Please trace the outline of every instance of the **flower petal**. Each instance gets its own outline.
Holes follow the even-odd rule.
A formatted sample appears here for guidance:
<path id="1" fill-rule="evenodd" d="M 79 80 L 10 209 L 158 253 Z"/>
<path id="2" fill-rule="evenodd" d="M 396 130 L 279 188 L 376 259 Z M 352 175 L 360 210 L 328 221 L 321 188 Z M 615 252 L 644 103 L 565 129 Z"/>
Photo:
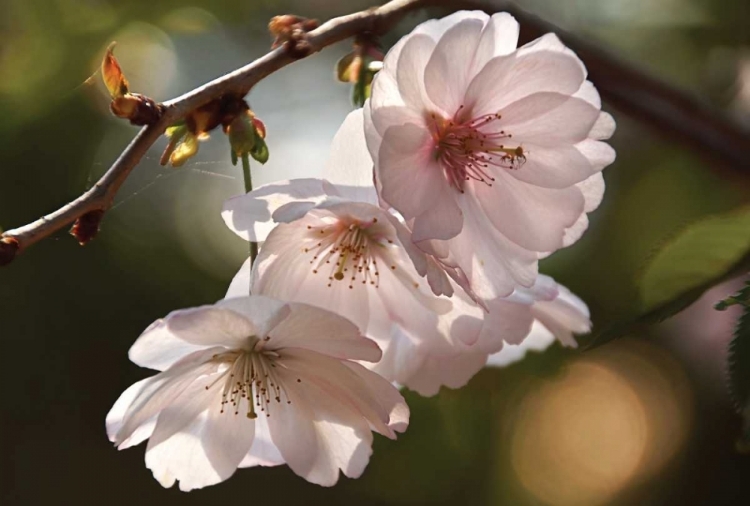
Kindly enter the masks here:
<path id="1" fill-rule="evenodd" d="M 224 481 L 234 473 L 253 443 L 255 422 L 246 417 L 247 407 L 240 405 L 236 414 L 233 409 L 222 410 L 221 386 L 208 387 L 209 379 L 194 384 L 161 413 L 146 452 L 146 464 L 153 472 L 156 479 L 165 487 L 171 486 L 177 479 L 181 490 L 188 491 Z M 248 401 L 244 398 L 240 404 Z"/>
<path id="2" fill-rule="evenodd" d="M 373 183 L 373 162 L 368 151 L 365 136 L 363 112 L 360 108 L 348 114 L 331 143 L 330 154 L 323 171 L 323 177 L 330 182 L 337 185 L 344 185 L 358 187 L 371 187 Z M 377 203 L 374 199 L 371 203 Z"/>
<path id="3" fill-rule="evenodd" d="M 151 378 L 147 378 L 133 384 L 124 391 L 107 414 L 105 422 L 107 434 L 110 441 L 115 442 L 115 437 L 122 427 L 124 417 L 128 408 L 150 382 Z M 156 424 L 156 414 L 139 426 L 125 439 L 119 443 L 118 449 L 125 449 L 139 444 L 150 436 Z"/>
<path id="4" fill-rule="evenodd" d="M 453 389 L 462 388 L 478 372 L 484 367 L 487 360 L 487 354 L 481 353 L 463 352 L 444 357 L 434 356 L 427 356 L 419 369 L 409 380 L 406 386 L 423 396 L 429 397 L 438 393 L 442 385 Z"/>
<path id="5" fill-rule="evenodd" d="M 250 333 L 244 333 L 245 339 L 253 335 L 262 338 L 266 336 L 278 325 L 289 316 L 291 310 L 286 302 L 267 297 L 260 295 L 253 295 L 248 297 L 240 297 L 229 299 L 224 299 L 216 303 L 216 307 L 239 314 L 253 324 L 253 331 Z M 235 348 L 243 348 L 246 340 L 242 340 Z"/>
<path id="6" fill-rule="evenodd" d="M 599 110 L 583 100 L 557 93 L 542 92 L 530 95 L 511 103 L 501 111 L 503 127 L 513 135 L 513 139 L 521 144 L 528 143 L 540 146 L 557 146 L 561 144 L 574 144 L 585 139 L 599 116 Z"/>
<path id="7" fill-rule="evenodd" d="M 396 209 L 408 220 L 418 216 L 422 224 L 415 224 L 413 231 L 417 237 L 447 239 L 456 235 L 461 229 L 461 212 L 453 199 L 453 191 L 445 179 L 440 168 L 431 153 L 430 136 L 428 131 L 411 124 L 389 127 L 384 136 L 378 157 L 377 178 L 382 187 L 381 197 Z"/>
<path id="8" fill-rule="evenodd" d="M 554 335 L 548 330 L 538 321 L 534 321 L 531 329 L 528 335 L 518 344 L 507 344 L 503 346 L 502 350 L 489 356 L 486 365 L 488 367 L 505 367 L 521 360 L 525 357 L 528 351 L 542 352 L 555 342 Z"/>
<path id="9" fill-rule="evenodd" d="M 297 385 L 289 371 L 282 369 L 279 374 L 285 384 L 292 384 L 294 388 L 287 388 L 291 403 L 272 415 L 268 420 L 272 440 L 289 466 L 295 473 L 309 481 L 324 486 L 332 486 L 337 482 L 340 468 L 348 477 L 359 477 L 369 461 L 371 453 L 372 435 L 366 421 L 346 406 L 330 396 L 310 381 L 303 381 Z"/>
<path id="10" fill-rule="evenodd" d="M 585 78 L 585 72 L 577 58 L 564 53 L 549 51 L 537 51 L 525 54 L 520 52 L 511 55 L 495 57 L 487 63 L 472 81 L 467 90 L 464 105 L 472 111 L 472 117 L 495 114 L 514 102 L 535 93 L 548 92 L 571 95 L 579 89 Z"/>
<path id="11" fill-rule="evenodd" d="M 574 186 L 562 189 L 549 189 L 526 184 L 503 172 L 497 172 L 496 182 L 490 187 L 479 183 L 472 187 L 477 199 L 493 226 L 507 238 L 526 249 L 539 252 L 552 251 L 561 247 L 565 228 L 572 226 L 583 212 L 584 200 L 580 190 Z"/>
<path id="12" fill-rule="evenodd" d="M 342 359 L 363 360 L 376 363 L 381 358 L 382 354 L 380 349 L 375 342 L 362 336 L 357 326 L 349 320 L 330 311 L 306 304 L 290 302 L 289 306 L 291 310 L 291 314 L 274 329 L 273 335 L 266 345 L 269 349 L 279 349 L 292 347 L 315 351 L 328 356 Z"/>
<path id="13" fill-rule="evenodd" d="M 251 258 L 248 258 L 242 265 L 232 280 L 225 296 L 225 298 L 243 297 L 250 295 L 250 286 L 252 274 Z"/>
<path id="14" fill-rule="evenodd" d="M 431 101 L 450 117 L 462 105 L 466 90 L 473 77 L 470 73 L 474 67 L 474 60 L 484 25 L 483 21 L 475 19 L 466 19 L 449 28 L 442 36 L 435 47 L 425 68 L 424 73 L 425 90 Z"/>
<path id="15" fill-rule="evenodd" d="M 225 202 L 222 212 L 222 216 L 228 228 L 245 240 L 256 242 L 263 242 L 275 225 L 272 216 L 275 211 L 286 204 L 295 201 L 299 202 L 306 201 L 314 203 L 319 202 L 326 197 L 323 180 L 309 178 L 286 181 L 282 181 L 260 186 L 248 194 L 233 197 Z"/>
<path id="16" fill-rule="evenodd" d="M 396 72 L 396 79 L 402 100 L 409 107 L 419 110 L 430 109 L 434 107 L 430 102 L 425 90 L 424 75 L 424 70 L 435 46 L 435 42 L 428 35 L 418 34 L 410 35 L 399 54 Z"/>
<path id="17" fill-rule="evenodd" d="M 269 467 L 284 464 L 285 462 L 278 449 L 271 439 L 270 430 L 268 426 L 268 416 L 259 416 L 255 421 L 255 436 L 251 448 L 239 466 L 240 468 L 259 466 Z"/>
<path id="18" fill-rule="evenodd" d="M 573 334 L 580 334 L 589 332 L 591 328 L 591 322 L 588 308 L 583 301 L 564 286 L 558 285 L 560 293 L 554 301 L 541 301 L 534 304 L 532 311 L 534 317 L 542 323 L 566 347 L 577 348 L 577 343 Z"/>
<path id="19" fill-rule="evenodd" d="M 186 357 L 181 361 L 173 365 L 167 370 L 149 378 L 141 384 L 139 392 L 129 392 L 135 396 L 122 417 L 117 433 L 110 435 L 110 439 L 118 446 L 133 436 L 138 429 L 151 423 L 153 418 L 169 405 L 187 388 L 200 377 L 210 374 L 216 370 L 217 365 L 209 362 L 210 358 L 217 352 L 223 351 L 221 348 L 212 348 L 207 350 L 196 352 Z M 118 411 L 122 409 L 119 405 Z"/>

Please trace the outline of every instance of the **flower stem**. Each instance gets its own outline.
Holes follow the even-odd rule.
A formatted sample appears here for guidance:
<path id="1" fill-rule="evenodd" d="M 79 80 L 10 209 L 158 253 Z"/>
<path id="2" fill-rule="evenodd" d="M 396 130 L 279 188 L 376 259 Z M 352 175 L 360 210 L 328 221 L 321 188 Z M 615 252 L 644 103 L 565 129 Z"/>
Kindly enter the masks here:
<path id="1" fill-rule="evenodd" d="M 242 161 L 243 172 L 245 188 L 246 193 L 250 193 L 253 189 L 252 182 L 252 178 L 250 166 L 248 153 L 243 153 L 241 157 Z M 254 264 L 258 254 L 258 244 L 255 242 L 250 242 L 250 247 L 251 269 Z"/>

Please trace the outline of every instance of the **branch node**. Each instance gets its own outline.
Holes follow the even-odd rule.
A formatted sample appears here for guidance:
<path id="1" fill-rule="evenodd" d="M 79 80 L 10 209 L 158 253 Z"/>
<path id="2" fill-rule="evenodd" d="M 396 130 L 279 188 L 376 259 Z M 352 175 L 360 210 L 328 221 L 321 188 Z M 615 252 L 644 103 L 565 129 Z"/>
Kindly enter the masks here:
<path id="1" fill-rule="evenodd" d="M 104 214 L 104 209 L 97 209 L 86 213 L 79 217 L 71 228 L 69 233 L 83 246 L 95 237 L 99 231 L 100 223 Z"/>
<path id="2" fill-rule="evenodd" d="M 19 247 L 18 241 L 12 237 L 2 237 L 0 240 L 0 267 L 9 264 L 15 257 L 18 251 Z"/>
<path id="3" fill-rule="evenodd" d="M 307 34 L 319 26 L 319 22 L 314 19 L 309 19 L 294 15 L 282 15 L 273 17 L 268 25 L 269 31 L 275 38 L 271 48 L 277 48 L 283 46 L 287 53 L 292 57 L 296 59 L 300 59 L 309 55 L 313 52 L 313 48 L 308 39 Z"/>

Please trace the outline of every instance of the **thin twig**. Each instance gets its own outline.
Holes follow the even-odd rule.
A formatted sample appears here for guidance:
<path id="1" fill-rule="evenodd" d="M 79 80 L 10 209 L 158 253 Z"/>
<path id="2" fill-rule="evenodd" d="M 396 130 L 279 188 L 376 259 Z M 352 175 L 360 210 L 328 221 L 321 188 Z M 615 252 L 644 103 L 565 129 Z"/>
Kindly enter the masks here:
<path id="1" fill-rule="evenodd" d="M 279 47 L 247 65 L 164 104 L 164 113 L 156 123 L 143 128 L 135 138 L 93 188 L 60 209 L 30 224 L 7 231 L 0 237 L 0 265 L 7 263 L 28 247 L 69 225 L 88 212 L 109 209 L 119 188 L 139 161 L 167 128 L 198 107 L 227 94 L 243 96 L 262 79 L 291 63 L 335 43 L 365 32 L 383 34 L 389 30 L 410 11 L 430 6 L 439 6 L 451 11 L 463 9 L 479 9 L 489 12 L 510 11 L 522 23 L 525 40 L 554 30 L 584 60 L 594 81 L 604 98 L 626 113 L 633 115 L 717 161 L 724 161 L 730 168 L 750 169 L 750 135 L 717 111 L 664 83 L 645 74 L 605 52 L 516 7 L 512 3 L 500 0 L 394 0 L 379 7 L 332 19 L 309 33 L 304 40 L 304 51 L 292 51 L 286 46 Z"/>

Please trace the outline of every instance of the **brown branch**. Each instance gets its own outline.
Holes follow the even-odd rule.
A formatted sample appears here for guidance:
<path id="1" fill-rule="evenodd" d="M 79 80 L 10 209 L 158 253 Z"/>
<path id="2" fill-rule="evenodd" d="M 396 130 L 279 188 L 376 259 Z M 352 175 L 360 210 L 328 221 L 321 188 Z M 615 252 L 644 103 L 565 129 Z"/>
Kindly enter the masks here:
<path id="1" fill-rule="evenodd" d="M 504 11 L 512 13 L 522 25 L 525 40 L 553 31 L 584 60 L 589 70 L 591 80 L 595 82 L 603 97 L 624 111 L 655 126 L 660 130 L 715 160 L 721 160 L 733 168 L 750 169 L 750 135 L 714 109 L 621 61 L 615 57 L 502 0 L 394 0 L 380 7 L 332 19 L 306 35 L 303 48 L 280 47 L 247 65 L 163 104 L 164 112 L 157 122 L 143 128 L 93 188 L 60 209 L 30 224 L 7 231 L 0 237 L 0 265 L 7 263 L 29 246 L 73 223 L 82 216 L 93 211 L 103 212 L 110 208 L 117 192 L 132 170 L 167 128 L 197 108 L 224 95 L 244 96 L 259 81 L 296 60 L 319 51 L 330 45 L 365 32 L 383 34 L 411 11 L 430 6 L 439 6 L 452 11 L 463 9 L 479 9 L 490 13 Z"/>

